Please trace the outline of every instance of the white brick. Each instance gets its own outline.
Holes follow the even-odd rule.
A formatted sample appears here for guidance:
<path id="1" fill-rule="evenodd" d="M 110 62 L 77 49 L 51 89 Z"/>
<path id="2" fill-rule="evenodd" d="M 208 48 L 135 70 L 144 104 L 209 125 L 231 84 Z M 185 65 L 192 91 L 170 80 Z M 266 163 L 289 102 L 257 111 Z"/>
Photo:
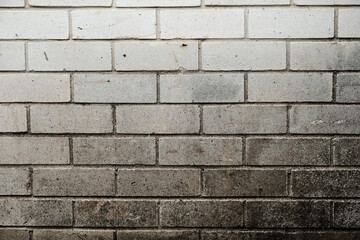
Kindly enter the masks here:
<path id="1" fill-rule="evenodd" d="M 16 74 L 0 74 L 0 102 L 66 102 L 70 101 L 70 76 L 66 74 L 31 74 L 20 73 Z"/>
<path id="2" fill-rule="evenodd" d="M 194 70 L 198 69 L 198 42 L 122 42 L 115 44 L 115 69 L 121 71 L 128 71 L 143 70 L 147 71 L 168 70 L 180 70 L 178 69 Z"/>
<path id="3" fill-rule="evenodd" d="M 161 75 L 160 80 L 160 102 L 177 103 L 185 103 L 200 102 L 204 103 L 209 102 L 240 102 L 244 101 L 244 74 L 214 74 L 211 73 L 207 74 L 181 74 Z"/>
<path id="4" fill-rule="evenodd" d="M 87 11 L 81 10 L 72 12 L 72 35 L 74 39 L 115 39 L 128 38 L 151 39 L 156 39 L 156 17 L 155 10 L 89 10 Z"/>
<path id="5" fill-rule="evenodd" d="M 94 102 L 125 103 L 155 103 L 157 98 L 156 87 L 156 74 L 84 74 L 76 74 L 74 77 L 74 102 Z"/>
<path id="6" fill-rule="evenodd" d="M 1 0 L 0 3 L 0 7 L 24 7 L 25 5 L 25 4 L 24 0 Z"/>
<path id="7" fill-rule="evenodd" d="M 339 102 L 348 102 L 359 103 L 360 101 L 360 74 L 347 73 L 345 74 L 339 74 L 337 78 L 337 82 L 336 101 Z"/>
<path id="8" fill-rule="evenodd" d="M 18 71 L 25 70 L 25 48 L 24 43 L 16 42 L 11 43 L 5 42 L 1 42 L 0 45 L 0 71 Z"/>
<path id="9" fill-rule="evenodd" d="M 264 74 L 258 74 L 249 74 L 248 79 L 248 100 L 251 102 L 291 102 L 306 101 L 304 102 L 321 101 L 328 102 L 332 100 L 332 74 L 328 73 L 306 73 Z"/>
<path id="10" fill-rule="evenodd" d="M 295 43 L 290 43 L 290 68 L 293 70 L 360 70 L 360 42 L 337 42 L 339 43 L 331 42 L 297 42 Z"/>
<path id="11" fill-rule="evenodd" d="M 112 0 L 63 0 L 59 1 L 49 0 L 27 0 L 29 1 L 29 5 L 34 6 L 72 6 L 76 7 L 89 6 L 111 6 L 112 2 Z"/>
<path id="12" fill-rule="evenodd" d="M 252 38 L 330 38 L 334 36 L 334 9 L 312 9 L 314 10 L 300 9 L 294 10 L 278 9 L 274 10 L 270 9 L 261 9 L 257 10 L 249 10 L 249 37 Z"/>
<path id="13" fill-rule="evenodd" d="M 216 10 L 178 10 L 166 10 L 160 11 L 160 37 L 164 39 L 169 39 L 178 38 L 182 39 L 209 38 L 239 38 L 244 37 L 244 11 L 239 9 L 225 10 L 216 9 Z"/>
<path id="14" fill-rule="evenodd" d="M 9 106 L 0 106 L 0 132 L 26 132 L 27 130 L 26 108 L 23 106 L 11 105 Z"/>
<path id="15" fill-rule="evenodd" d="M 69 34 L 68 25 L 68 13 L 65 11 L 2 11 L 1 13 L 0 30 L 0 39 L 67 39 Z"/>
<path id="16" fill-rule="evenodd" d="M 356 0 L 294 0 L 294 3 L 297 5 L 360 5 L 360 1 Z"/>
<path id="17" fill-rule="evenodd" d="M 204 70 L 281 70 L 286 68 L 286 48 L 285 43 L 281 42 L 229 42 L 223 41 L 221 42 L 204 42 L 202 45 L 202 64 Z"/>
<path id="18" fill-rule="evenodd" d="M 111 70 L 111 48 L 110 43 L 90 42 L 49 42 L 51 43 L 43 42 L 33 42 L 28 44 L 29 69 L 37 71 L 94 71 Z"/>
<path id="19" fill-rule="evenodd" d="M 116 0 L 116 6 L 119 7 L 155 7 L 159 6 L 160 7 L 164 6 L 164 7 L 185 6 L 200 6 L 201 2 L 201 0 Z"/>
<path id="20" fill-rule="evenodd" d="M 30 111 L 31 117 L 31 129 L 33 133 L 111 133 L 113 128 L 112 123 L 112 111 L 110 106 L 98 105 L 36 105 L 31 107 Z"/>
<path id="21" fill-rule="evenodd" d="M 358 9 L 340 9 L 339 12 L 338 34 L 339 37 L 350 38 L 360 37 L 360 10 Z"/>
<path id="22" fill-rule="evenodd" d="M 205 0 L 205 5 L 288 5 L 290 4 L 290 0 Z"/>

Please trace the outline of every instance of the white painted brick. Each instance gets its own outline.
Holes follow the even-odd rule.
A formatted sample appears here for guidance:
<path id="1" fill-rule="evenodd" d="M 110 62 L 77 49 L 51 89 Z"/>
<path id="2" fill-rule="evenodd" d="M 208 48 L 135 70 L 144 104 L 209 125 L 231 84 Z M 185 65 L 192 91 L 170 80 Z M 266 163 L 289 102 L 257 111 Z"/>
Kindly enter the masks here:
<path id="1" fill-rule="evenodd" d="M 67 39 L 69 35 L 68 25 L 68 13 L 65 11 L 2 11 L 1 13 L 0 30 L 0 39 Z"/>
<path id="2" fill-rule="evenodd" d="M 334 9 L 314 9 L 310 10 L 306 9 L 293 9 L 289 10 L 283 9 L 256 9 L 249 11 L 249 37 L 252 38 L 330 38 L 334 36 Z"/>
<path id="3" fill-rule="evenodd" d="M 156 74 L 84 74 L 76 74 L 74 77 L 74 102 L 88 102 L 131 103 L 155 103 L 157 97 Z"/>
<path id="4" fill-rule="evenodd" d="M 204 70 L 281 70 L 286 68 L 286 48 L 285 43 L 281 42 L 230 42 L 222 41 L 220 42 L 204 42 L 202 45 L 202 64 Z"/>
<path id="5" fill-rule="evenodd" d="M 169 39 L 178 38 L 182 39 L 211 38 L 239 38 L 244 37 L 244 11 L 239 9 L 223 10 L 219 9 L 211 10 L 178 10 L 164 10 L 160 11 L 160 37 L 163 39 Z"/>
<path id="6" fill-rule="evenodd" d="M 112 2 L 112 0 L 63 0 L 59 1 L 49 0 L 27 0 L 29 1 L 29 5 L 34 6 L 50 6 L 48 7 L 55 6 L 72 6 L 76 7 L 89 6 L 111 6 Z"/>
<path id="7" fill-rule="evenodd" d="M 359 103 L 360 101 L 360 74 L 352 73 L 345 73 L 343 74 L 339 74 L 337 78 L 337 82 L 336 101 L 339 102 L 348 102 Z"/>
<path id="8" fill-rule="evenodd" d="M 0 106 L 0 132 L 26 132 L 27 130 L 26 108 L 24 106 L 12 105 L 8 105 L 4 106 Z"/>
<path id="9" fill-rule="evenodd" d="M 293 70 L 360 70 L 360 42 L 337 42 L 339 43 L 331 42 L 296 42 L 294 43 L 290 43 L 290 68 Z"/>
<path id="10" fill-rule="evenodd" d="M 360 5 L 360 1 L 356 0 L 294 0 L 294 3 L 297 5 Z"/>
<path id="11" fill-rule="evenodd" d="M 186 103 L 199 102 L 203 103 L 210 102 L 240 102 L 244 101 L 244 74 L 226 74 L 228 73 L 221 74 L 209 73 L 207 74 L 182 74 L 160 75 L 160 101 L 170 103 Z"/>
<path id="12" fill-rule="evenodd" d="M 112 123 L 112 110 L 110 106 L 98 105 L 35 105 L 30 108 L 31 129 L 33 133 L 111 133 L 113 128 Z"/>
<path id="13" fill-rule="evenodd" d="M 201 2 L 201 0 L 116 0 L 116 6 L 119 7 L 165 7 L 186 6 L 200 6 Z"/>
<path id="14" fill-rule="evenodd" d="M 18 71 L 25 70 L 25 48 L 24 43 L 18 42 L 11 42 L 13 43 L 5 42 L 1 42 L 0 45 L 0 71 Z"/>
<path id="15" fill-rule="evenodd" d="M 250 73 L 248 76 L 248 101 L 253 102 L 294 102 L 305 101 L 303 102 L 321 101 L 328 102 L 332 100 L 332 74 L 328 73 L 306 73 L 264 74 Z"/>
<path id="16" fill-rule="evenodd" d="M 66 102 L 70 101 L 70 76 L 66 74 L 31 74 L 20 73 L 16 74 L 0 74 L 0 102 Z"/>
<path id="17" fill-rule="evenodd" d="M 24 7 L 25 5 L 25 4 L 24 0 L 1 0 L 0 3 L 0 7 Z"/>
<path id="18" fill-rule="evenodd" d="M 350 38 L 360 37 L 360 9 L 340 9 L 339 12 L 338 34 L 339 37 Z"/>
<path id="19" fill-rule="evenodd" d="M 28 44 L 28 49 L 29 69 L 36 71 L 96 71 L 111 70 L 111 48 L 110 43 L 94 42 L 49 42 L 32 42 Z"/>
<path id="20" fill-rule="evenodd" d="M 198 69 L 198 42 L 157 42 L 123 42 L 115 44 L 115 69 L 121 71 L 128 71 L 143 70 L 147 71 L 168 70 L 180 70 L 178 69 L 194 70 Z"/>
<path id="21" fill-rule="evenodd" d="M 72 35 L 74 39 L 115 39 L 128 38 L 151 39 L 156 39 L 156 14 L 155 10 L 143 10 L 87 10 L 89 11 L 81 10 L 72 12 Z"/>
<path id="22" fill-rule="evenodd" d="M 288 5 L 290 4 L 290 0 L 205 0 L 205 5 Z"/>

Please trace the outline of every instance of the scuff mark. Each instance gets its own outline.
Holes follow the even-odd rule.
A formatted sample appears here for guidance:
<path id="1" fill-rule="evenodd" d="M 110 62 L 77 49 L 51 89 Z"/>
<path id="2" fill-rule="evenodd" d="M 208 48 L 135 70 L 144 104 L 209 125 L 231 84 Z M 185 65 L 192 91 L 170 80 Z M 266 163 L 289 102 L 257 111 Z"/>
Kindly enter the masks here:
<path id="1" fill-rule="evenodd" d="M 44 54 L 46 61 L 48 61 L 48 57 L 45 51 Z"/>

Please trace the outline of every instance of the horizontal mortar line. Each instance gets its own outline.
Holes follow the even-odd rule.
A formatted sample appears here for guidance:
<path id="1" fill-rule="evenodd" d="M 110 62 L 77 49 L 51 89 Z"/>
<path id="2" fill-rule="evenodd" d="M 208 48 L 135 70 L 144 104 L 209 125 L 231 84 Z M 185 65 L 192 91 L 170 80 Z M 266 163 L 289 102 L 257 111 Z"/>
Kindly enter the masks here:
<path id="1" fill-rule="evenodd" d="M 287 69 L 279 70 L 201 70 L 189 70 L 185 71 L 177 70 L 170 70 L 166 71 L 158 70 L 151 70 L 147 71 L 141 70 L 121 71 L 121 70 L 116 71 L 108 70 L 86 71 L 42 71 L 25 71 L 27 70 L 19 71 L 0 71 L 0 75 L 3 74 L 16 74 L 20 73 L 37 74 L 50 74 L 48 73 L 57 74 L 105 74 L 103 75 L 110 74 L 144 74 L 142 75 L 151 74 L 169 75 L 173 74 L 186 75 L 197 74 L 195 73 L 201 74 L 214 73 L 212 74 L 237 73 L 244 73 L 252 74 L 269 73 L 267 74 L 276 73 L 307 73 L 311 74 L 318 73 L 335 73 L 339 74 L 346 73 L 360 73 L 360 69 L 358 70 L 285 70 Z"/>
<path id="2" fill-rule="evenodd" d="M 149 103 L 123 103 L 101 102 L 0 102 L 0 106 L 17 105 L 31 105 L 30 106 L 48 105 L 77 106 L 111 106 L 113 105 L 117 107 L 124 106 L 177 106 L 192 106 L 199 107 L 200 105 L 205 107 L 212 106 L 226 106 L 224 107 L 233 106 L 240 106 L 244 105 L 259 106 L 286 106 L 290 103 L 290 106 L 309 106 L 320 105 L 325 107 L 328 106 L 355 106 L 360 107 L 360 102 L 334 102 L 328 101 L 330 102 L 215 102 L 211 103 L 207 102 L 183 102 L 175 103 L 163 102 L 159 103 L 155 102 Z"/>

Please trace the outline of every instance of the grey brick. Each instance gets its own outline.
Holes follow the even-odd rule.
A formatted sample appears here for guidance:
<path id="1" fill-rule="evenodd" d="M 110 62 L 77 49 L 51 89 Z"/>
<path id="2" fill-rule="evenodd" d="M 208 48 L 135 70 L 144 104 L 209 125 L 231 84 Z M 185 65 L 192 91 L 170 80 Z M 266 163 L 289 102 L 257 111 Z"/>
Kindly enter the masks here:
<path id="1" fill-rule="evenodd" d="M 337 228 L 360 228 L 360 203 L 358 202 L 350 201 L 352 202 L 335 202 L 334 205 L 334 227 Z"/>
<path id="2" fill-rule="evenodd" d="M 33 171 L 33 194 L 36 196 L 110 196 L 115 194 L 115 170 L 111 169 L 99 168 L 95 169 L 91 168 L 35 168 Z"/>
<path id="3" fill-rule="evenodd" d="M 165 105 L 157 106 L 159 105 L 147 106 L 117 106 L 116 110 L 117 130 L 118 133 L 140 133 L 145 134 L 158 133 L 167 134 L 174 133 L 172 134 L 181 133 L 198 133 L 200 128 L 200 110 L 198 106 L 169 106 Z"/>
<path id="4" fill-rule="evenodd" d="M 30 195 L 30 172 L 28 168 L 0 168 L 0 195 Z"/>
<path id="5" fill-rule="evenodd" d="M 0 106 L 0 132 L 26 132 L 27 130 L 26 108 L 24 106 L 12 105 L 7 105 L 3 106 Z"/>
<path id="6" fill-rule="evenodd" d="M 287 196 L 287 172 L 284 170 L 205 170 L 204 175 L 204 191 L 206 196 Z"/>
<path id="7" fill-rule="evenodd" d="M 159 161 L 160 165 L 241 165 L 242 161 L 242 138 L 222 138 L 218 137 L 214 138 L 201 138 L 197 137 L 195 138 L 160 138 L 159 143 Z"/>
<path id="8" fill-rule="evenodd" d="M 72 205 L 71 201 L 67 200 L 31 200 L 9 199 L 0 199 L 0 224 L 3 226 L 72 226 Z"/>
<path id="9" fill-rule="evenodd" d="M 286 240 L 304 240 L 308 239 L 317 240 L 345 240 L 343 239 L 350 240 L 358 240 L 360 237 L 360 232 L 358 231 L 353 232 L 355 231 L 350 232 L 342 231 L 334 232 L 336 231 L 323 231 L 319 232 L 289 232 L 286 234 L 287 236 Z"/>
<path id="10" fill-rule="evenodd" d="M 205 230 L 207 231 L 202 231 L 202 240 L 225 240 L 223 239 L 230 240 L 271 240 L 291 240 L 286 238 L 284 233 L 283 232 L 275 231 L 272 232 L 268 231 L 247 231 L 231 230 L 233 231 L 227 230 Z"/>
<path id="11" fill-rule="evenodd" d="M 106 164 L 129 165 L 154 165 L 156 161 L 155 138 L 147 137 L 140 137 L 136 138 L 73 138 L 73 153 L 74 163 L 79 165 L 84 164 L 99 165 Z"/>
<path id="12" fill-rule="evenodd" d="M 196 230 L 192 231 L 184 230 L 130 230 L 126 231 L 122 230 L 124 231 L 117 231 L 117 240 L 139 240 L 143 239 L 150 240 L 174 240 L 178 239 L 185 240 L 199 240 L 198 235 L 199 235 L 197 231 Z"/>
<path id="13" fill-rule="evenodd" d="M 165 169 L 161 170 L 143 169 L 145 170 L 137 169 L 119 169 L 117 173 L 117 195 L 122 196 L 197 196 L 200 192 L 200 170 L 167 170 Z"/>
<path id="14" fill-rule="evenodd" d="M 339 74 L 337 78 L 336 99 L 337 102 L 344 102 L 359 103 L 360 101 L 360 74 Z"/>
<path id="15" fill-rule="evenodd" d="M 293 170 L 292 173 L 293 180 L 292 181 L 292 191 L 294 196 L 299 197 L 360 197 L 360 187 L 358 183 L 360 182 L 360 171 L 354 170 Z"/>
<path id="16" fill-rule="evenodd" d="M 84 239 L 89 240 L 113 240 L 114 231 L 104 230 L 82 230 L 84 231 L 78 230 L 39 230 L 35 229 L 33 233 L 33 240 L 58 240 L 62 239 L 71 240 L 80 240 Z"/>
<path id="17" fill-rule="evenodd" d="M 201 103 L 222 102 L 244 102 L 244 74 L 214 74 L 208 73 L 206 74 L 194 74 L 160 75 L 160 101 L 170 103 L 188 103 L 197 102 Z"/>
<path id="18" fill-rule="evenodd" d="M 328 228 L 330 225 L 330 202 L 316 201 L 247 201 L 246 206 L 246 226 L 252 228 Z"/>
<path id="19" fill-rule="evenodd" d="M 242 207 L 244 202 L 240 201 L 222 200 L 217 201 L 205 200 L 196 201 L 186 200 L 181 201 L 177 200 L 178 201 L 160 201 L 160 225 L 163 227 L 240 227 L 244 224 L 242 220 L 243 212 Z"/>
<path id="20" fill-rule="evenodd" d="M 290 112 L 290 133 L 305 133 L 309 134 L 313 133 L 332 134 L 360 134 L 360 106 L 351 106 L 329 105 L 312 105 L 310 106 L 292 106 Z"/>
<path id="21" fill-rule="evenodd" d="M 360 138 L 338 138 L 334 140 L 333 152 L 334 160 L 334 164 L 337 165 L 360 165 Z"/>
<path id="22" fill-rule="evenodd" d="M 0 239 L 1 239 L 8 240 L 6 239 L 13 240 L 29 240 L 29 230 L 15 229 L 1 229 L 0 232 Z"/>
<path id="23" fill-rule="evenodd" d="M 112 200 L 110 201 L 76 201 L 74 209 L 75 225 L 77 227 L 153 227 L 157 226 L 157 201 L 146 201 L 136 200 L 122 201 Z"/>
<path id="24" fill-rule="evenodd" d="M 0 164 L 11 164 L 15 165 L 22 164 L 69 164 L 69 142 L 68 138 L 58 137 L 0 137 Z"/>
<path id="25" fill-rule="evenodd" d="M 246 138 L 246 157 L 248 165 L 329 165 L 331 160 L 330 157 L 330 138 L 289 138 L 279 137 L 277 138 Z"/>
<path id="26" fill-rule="evenodd" d="M 251 134 L 249 133 L 257 134 L 286 133 L 286 106 L 276 105 L 271 106 L 259 105 L 235 105 L 231 106 L 205 106 L 203 109 L 203 126 L 205 134 Z"/>

